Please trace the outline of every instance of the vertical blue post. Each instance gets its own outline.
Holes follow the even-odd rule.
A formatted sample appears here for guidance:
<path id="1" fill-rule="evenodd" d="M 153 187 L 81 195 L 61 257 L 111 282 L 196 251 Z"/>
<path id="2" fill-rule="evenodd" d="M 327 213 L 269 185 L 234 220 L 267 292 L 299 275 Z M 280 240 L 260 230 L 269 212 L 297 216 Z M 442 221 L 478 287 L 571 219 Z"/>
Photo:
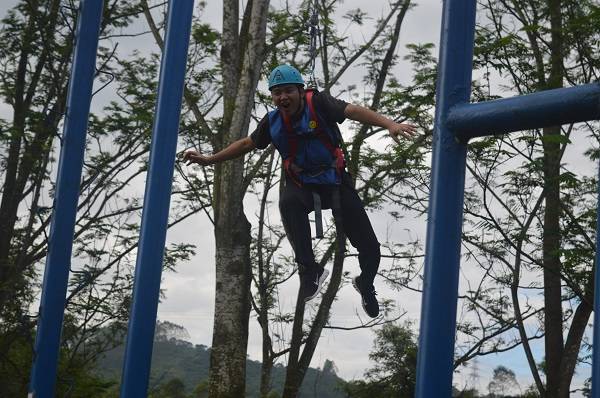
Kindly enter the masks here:
<path id="1" fill-rule="evenodd" d="M 171 192 L 184 81 L 193 7 L 194 0 L 170 0 L 169 5 L 166 36 L 161 64 L 156 115 L 153 128 L 150 161 L 145 193 L 139 246 L 136 265 L 132 307 L 129 324 L 122 377 L 121 398 L 141 398 L 146 396 L 150 371 L 153 343 L 158 302 Z"/>
<path id="2" fill-rule="evenodd" d="M 592 361 L 592 375 L 591 379 L 592 383 L 592 397 L 597 397 L 600 393 L 600 366 L 600 271 L 598 268 L 598 264 L 600 264 L 600 162 L 599 162 L 598 185 L 597 215 L 596 234 L 596 246 L 595 261 L 594 265 L 595 269 L 594 308 L 593 344 Z"/>
<path id="3" fill-rule="evenodd" d="M 458 288 L 463 203 L 467 145 L 456 140 L 456 134 L 446 126 L 446 119 L 451 106 L 469 102 L 472 70 L 476 6 L 476 0 L 446 0 L 443 4 L 443 12 L 440 48 L 432 165 L 431 197 L 429 205 L 422 308 L 421 313 L 416 392 L 416 398 L 451 397 Z"/>
<path id="4" fill-rule="evenodd" d="M 96 55 L 104 0 L 81 0 L 76 35 L 76 41 L 67 100 L 67 112 L 64 127 L 58 170 L 56 190 L 44 276 L 29 390 L 29 395 L 37 398 L 54 397 L 54 393 L 61 334 L 71 259 L 74 229 L 83 163 L 87 127 L 95 69 Z"/>

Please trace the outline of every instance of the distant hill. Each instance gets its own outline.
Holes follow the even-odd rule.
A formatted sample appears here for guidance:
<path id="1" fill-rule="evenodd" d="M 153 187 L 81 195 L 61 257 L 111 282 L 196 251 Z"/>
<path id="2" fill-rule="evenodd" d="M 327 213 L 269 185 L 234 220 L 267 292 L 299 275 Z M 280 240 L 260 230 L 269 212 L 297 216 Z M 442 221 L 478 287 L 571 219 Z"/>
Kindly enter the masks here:
<path id="1" fill-rule="evenodd" d="M 195 345 L 174 337 L 167 338 L 157 333 L 158 337 L 154 343 L 150 383 L 150 390 L 174 378 L 180 379 L 184 384 L 187 392 L 191 393 L 198 384 L 208 379 L 210 348 L 203 345 Z M 341 391 L 340 386 L 345 381 L 336 375 L 335 366 L 332 361 L 326 360 L 322 369 L 308 368 L 299 396 L 301 398 L 343 398 L 347 395 Z M 106 353 L 99 362 L 97 368 L 98 374 L 108 379 L 120 381 L 124 351 L 124 344 Z M 246 398 L 259 398 L 259 392 L 261 363 L 257 361 L 247 360 L 247 379 Z M 277 364 L 272 371 L 272 383 L 275 390 L 281 394 L 285 376 L 285 367 Z"/>

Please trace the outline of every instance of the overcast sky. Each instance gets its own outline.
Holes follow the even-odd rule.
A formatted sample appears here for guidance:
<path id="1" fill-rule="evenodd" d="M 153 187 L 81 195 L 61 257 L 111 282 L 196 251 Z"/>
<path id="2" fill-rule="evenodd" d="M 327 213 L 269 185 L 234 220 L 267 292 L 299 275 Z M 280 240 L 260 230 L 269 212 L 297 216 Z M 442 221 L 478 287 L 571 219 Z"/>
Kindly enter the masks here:
<path id="1" fill-rule="evenodd" d="M 167 238 L 169 242 L 189 242 L 198 246 L 198 255 L 190 261 L 179 265 L 177 273 L 164 273 L 162 286 L 167 297 L 159 306 L 158 317 L 184 326 L 190 334 L 193 343 L 211 346 L 214 302 L 214 237 L 211 226 L 202 214 L 169 230 Z M 368 330 L 345 331 L 325 329 L 313 358 L 311 366 L 320 368 L 326 359 L 334 360 L 340 376 L 346 379 L 362 378 L 364 370 L 372 366 L 367 357 L 372 347 L 373 333 Z M 442 0 L 419 0 L 415 8 L 409 11 L 402 29 L 398 51 L 402 54 L 407 43 L 433 42 L 436 46 L 439 42 Z M 387 239 L 402 242 L 418 237 L 422 242 L 425 238 L 425 220 L 408 217 L 399 222 L 393 222 L 387 212 L 395 209 L 382 209 L 370 214 L 379 239 L 382 243 Z M 515 371 L 522 387 L 531 385 L 531 377 L 521 350 L 517 349 L 510 353 L 481 358 L 478 362 L 480 391 L 485 391 L 494 367 L 504 365 Z M 354 326 L 366 319 L 360 304 L 360 298 L 351 286 L 343 286 L 332 309 L 331 324 L 338 326 Z M 405 320 L 411 320 L 417 328 L 420 311 L 420 295 L 410 291 L 392 292 L 384 287 L 382 281 L 375 281 L 381 296 L 393 298 L 399 309 L 406 312 Z M 370 0 L 366 10 L 364 0 L 345 0 L 340 7 L 340 16 L 349 10 L 361 7 L 375 19 L 386 14 L 390 8 L 387 0 Z M 250 334 L 248 354 L 252 359 L 260 360 L 261 350 L 261 338 L 257 322 L 253 317 L 250 322 Z M 280 289 L 279 296 L 282 308 L 293 309 L 298 285 L 296 277 Z M 134 49 L 156 51 L 153 40 L 120 40 L 119 47 L 122 54 Z M 221 20 L 221 2 L 209 1 L 204 15 L 213 25 L 220 28 Z M 409 69 L 402 63 L 394 70 L 399 81 L 408 81 L 411 77 Z M 364 27 L 363 32 L 351 32 L 353 39 L 358 44 L 374 29 L 371 25 Z M 455 377 L 455 383 L 462 387 L 469 378 L 470 370 L 466 369 Z M 349 259 L 344 269 L 354 275 L 360 272 L 355 260 Z M 16 0 L 1 0 L 0 13 L 2 16 Z M 245 206 L 250 219 L 255 206 L 252 197 L 248 197 Z M 93 109 L 100 109 L 104 99 L 101 95 L 94 98 Z M 279 218 L 276 206 L 271 209 L 272 218 Z M 581 372 L 577 376 L 579 383 L 589 374 Z M 541 346 L 537 345 L 536 359 L 541 360 Z M 274 0 L 270 3 L 277 8 L 284 0 Z M 9 107 L 5 104 L 0 103 L 0 114 Z M 312 313 L 317 308 L 309 305 L 307 313 Z M 285 334 L 290 336 L 289 329 Z"/>

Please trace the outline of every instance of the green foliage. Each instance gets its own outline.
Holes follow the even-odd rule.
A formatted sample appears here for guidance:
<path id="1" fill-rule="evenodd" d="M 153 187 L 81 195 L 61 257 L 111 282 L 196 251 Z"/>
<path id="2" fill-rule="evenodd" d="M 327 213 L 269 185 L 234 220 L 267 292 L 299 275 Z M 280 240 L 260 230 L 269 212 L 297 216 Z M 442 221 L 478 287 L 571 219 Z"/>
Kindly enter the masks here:
<path id="1" fill-rule="evenodd" d="M 473 389 L 465 389 L 461 391 L 457 390 L 454 386 L 453 389 L 452 397 L 459 398 L 475 398 L 480 396 L 477 390 Z"/>
<path id="2" fill-rule="evenodd" d="M 29 333 L 22 335 L 15 331 L 7 332 L 4 328 L 0 334 L 0 346 L 8 348 L 0 362 L 0 383 L 3 387 L 3 394 L 8 397 L 22 397 L 27 395 L 29 378 L 29 371 L 32 358 L 32 350 L 33 338 Z"/>
<path id="3" fill-rule="evenodd" d="M 197 44 L 213 56 L 217 52 L 219 40 L 221 35 L 208 24 L 203 23 L 199 23 L 194 25 L 192 33 L 192 38 L 195 42 Z"/>
<path id="4" fill-rule="evenodd" d="M 173 378 L 159 387 L 149 393 L 149 398 L 187 398 L 188 396 L 185 391 L 185 386 L 183 382 L 178 378 Z"/>
<path id="5" fill-rule="evenodd" d="M 375 332 L 376 336 L 374 343 L 374 347 L 369 356 L 370 360 L 376 365 L 366 371 L 366 380 L 350 381 L 343 388 L 351 398 L 366 398 L 379 397 L 383 398 L 402 397 L 413 397 L 416 380 L 416 370 L 417 346 L 414 335 L 410 328 L 410 324 L 401 325 L 387 324 Z"/>
<path id="6" fill-rule="evenodd" d="M 117 0 L 105 5 L 97 65 L 100 70 L 97 80 L 108 84 L 97 96 L 89 124 L 86 145 L 86 152 L 73 245 L 73 259 L 62 338 L 57 390 L 60 396 L 100 396 L 101 392 L 115 389 L 90 374 L 97 356 L 119 341 L 129 315 L 133 263 L 138 242 L 142 191 L 135 191 L 144 182 L 155 106 L 159 58 L 157 54 L 124 54 L 117 49 L 120 40 L 131 32 L 126 29 L 140 14 L 139 2 Z M 14 229 L 3 230 L 2 239 L 9 239 L 9 251 L 0 250 L 0 350 L 1 361 L 0 382 L 15 389 L 15 396 L 24 396 L 30 370 L 35 310 L 31 304 L 39 293 L 39 271 L 46 255 L 54 185 L 51 178 L 56 170 L 73 47 L 73 30 L 78 9 L 64 6 L 63 2 L 45 0 L 35 2 L 19 1 L 14 9 L 8 11 L 0 23 L 0 36 L 4 43 L 0 52 L 0 95 L 3 103 L 12 105 L 11 122 L 2 121 L 0 138 L 1 226 L 8 228 L 14 222 Z M 165 252 L 165 268 L 172 269 L 193 254 L 193 245 L 174 242 Z M 201 205 L 180 202 L 176 192 L 172 200 L 171 225 L 200 210 Z M 214 54 L 214 43 L 199 43 L 207 48 L 202 54 Z M 204 29 L 203 39 L 210 40 L 212 31 Z M 11 203 L 19 204 L 12 211 Z"/>
<path id="7" fill-rule="evenodd" d="M 470 275 L 479 274 L 479 280 L 469 279 L 470 288 L 463 304 L 457 347 L 458 363 L 474 356 L 515 347 L 528 347 L 527 342 L 514 334 L 514 328 L 523 322 L 528 339 L 542 338 L 547 328 L 555 329 L 558 335 L 565 335 L 564 352 L 579 351 L 581 335 L 575 330 L 584 330 L 587 320 L 574 318 L 575 308 L 585 314 L 591 286 L 591 271 L 593 267 L 593 216 L 596 212 L 596 177 L 584 163 L 594 164 L 597 153 L 599 125 L 595 122 L 563 126 L 559 134 L 550 135 L 539 129 L 473 140 L 469 145 L 464 237 Z M 473 100 L 479 101 L 532 92 L 554 87 L 559 83 L 568 86 L 595 81 L 600 72 L 599 53 L 589 53 L 589 48 L 599 41 L 597 2 L 562 1 L 560 10 L 561 26 L 560 35 L 551 35 L 551 1 L 480 1 L 475 44 L 475 76 L 479 79 L 473 86 Z M 543 276 L 549 258 L 556 258 L 563 286 L 559 295 L 565 312 L 559 306 L 545 308 L 543 303 L 535 303 L 528 299 L 543 289 Z M 546 227 L 545 214 L 554 212 L 560 215 L 560 245 L 549 250 L 544 248 L 543 238 L 557 232 Z M 555 156 L 560 164 L 555 186 L 560 192 L 560 203 L 549 203 L 546 196 L 553 187 L 547 178 L 550 156 Z M 543 325 L 543 318 L 552 310 L 561 322 L 554 325 Z M 562 54 L 558 73 L 550 54 Z M 543 371 L 532 365 L 532 374 L 538 375 Z M 554 379 L 545 381 L 555 386 L 560 382 Z M 572 320 L 578 324 L 565 330 Z"/>
<path id="8" fill-rule="evenodd" d="M 95 372 L 94 366 L 87 355 L 64 348 L 60 351 L 56 385 L 56 395 L 78 398 L 98 397 L 113 389 L 116 383 L 98 376 Z M 32 362 L 33 343 L 34 335 L 1 333 L 0 338 L 0 346 L 9 346 L 0 364 L 0 382 L 3 387 L 3 396 L 10 397 L 27 396 L 30 379 L 30 366 Z M 92 344 L 87 348 L 92 349 Z"/>
<path id="9" fill-rule="evenodd" d="M 511 370 L 503 366 L 499 366 L 494 369 L 493 374 L 493 378 L 488 385 L 488 389 L 492 397 L 500 397 L 505 395 L 514 388 L 518 388 L 519 385 L 516 379 L 515 373 Z"/>
<path id="10" fill-rule="evenodd" d="M 521 396 L 523 398 L 540 398 L 541 396 L 535 385 L 530 385 L 526 390 Z"/>
<path id="11" fill-rule="evenodd" d="M 192 396 L 194 398 L 208 398 L 208 380 L 203 380 L 205 381 L 200 382 L 194 389 Z"/>

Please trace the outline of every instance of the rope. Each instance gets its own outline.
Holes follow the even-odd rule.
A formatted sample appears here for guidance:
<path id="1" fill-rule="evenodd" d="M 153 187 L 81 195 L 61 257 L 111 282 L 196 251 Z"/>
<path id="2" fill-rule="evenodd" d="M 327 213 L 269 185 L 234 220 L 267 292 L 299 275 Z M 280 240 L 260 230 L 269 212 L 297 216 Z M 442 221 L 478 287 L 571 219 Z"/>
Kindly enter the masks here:
<path id="1" fill-rule="evenodd" d="M 308 87 L 316 89 L 318 88 L 317 83 L 315 76 L 316 58 L 318 50 L 317 43 L 320 33 L 318 23 L 319 22 L 318 17 L 317 0 L 313 0 L 309 2 L 308 10 L 309 14 L 309 74 Z"/>

